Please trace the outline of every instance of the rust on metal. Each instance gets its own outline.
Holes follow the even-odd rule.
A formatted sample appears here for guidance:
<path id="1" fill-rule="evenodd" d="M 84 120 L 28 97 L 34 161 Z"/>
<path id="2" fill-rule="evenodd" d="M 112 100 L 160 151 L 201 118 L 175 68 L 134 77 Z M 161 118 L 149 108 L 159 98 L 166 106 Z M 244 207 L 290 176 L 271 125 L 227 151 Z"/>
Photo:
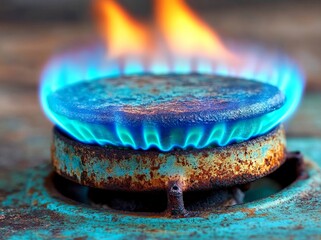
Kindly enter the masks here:
<path id="1" fill-rule="evenodd" d="M 209 189 L 217 187 L 226 187 L 245 184 L 267 175 L 277 169 L 285 160 L 285 139 L 283 127 L 280 126 L 268 134 L 245 142 L 233 144 L 226 147 L 210 147 L 203 149 L 178 149 L 168 152 L 163 152 L 156 150 L 145 151 L 111 146 L 100 146 L 84 144 L 71 139 L 55 128 L 52 149 L 52 162 L 56 172 L 65 177 L 78 183 L 88 186 L 112 190 L 138 191 L 155 190 L 166 190 L 170 182 L 179 181 L 182 185 L 183 191 L 201 189 Z"/>
<path id="2" fill-rule="evenodd" d="M 171 216 L 182 217 L 187 217 L 188 215 L 188 211 L 185 209 L 183 197 L 183 191 L 181 187 L 179 182 L 171 182 L 170 184 L 169 182 L 169 187 L 167 191 L 168 195 L 168 206 L 167 206 L 169 213 Z"/>

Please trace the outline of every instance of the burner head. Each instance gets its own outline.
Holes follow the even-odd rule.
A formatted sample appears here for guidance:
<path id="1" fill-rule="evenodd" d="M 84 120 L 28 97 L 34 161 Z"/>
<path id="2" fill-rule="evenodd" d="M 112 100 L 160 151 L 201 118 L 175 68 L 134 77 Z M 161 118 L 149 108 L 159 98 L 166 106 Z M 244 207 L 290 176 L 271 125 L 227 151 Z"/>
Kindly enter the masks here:
<path id="1" fill-rule="evenodd" d="M 69 85 L 52 93 L 48 98 L 49 106 L 60 127 L 76 139 L 82 142 L 103 145 L 129 146 L 135 149 L 148 149 L 155 147 L 163 151 L 168 151 L 176 147 L 184 148 L 191 146 L 198 148 L 203 148 L 210 145 L 223 146 L 236 142 L 244 141 L 267 133 L 279 124 L 280 111 L 285 101 L 284 95 L 278 88 L 265 83 L 236 78 L 208 75 L 190 74 L 188 75 L 151 75 L 127 76 L 111 79 L 103 79 Z"/>
<path id="2" fill-rule="evenodd" d="M 284 96 L 277 87 L 258 82 L 235 78 L 207 75 L 191 74 L 193 75 L 142 75 L 100 80 L 75 84 L 54 92 L 49 98 L 50 108 L 55 112 L 68 118 L 75 119 L 88 123 L 109 124 L 116 123 L 134 126 L 140 126 L 147 122 L 170 127 L 179 125 L 199 123 L 213 123 L 239 120 L 257 117 L 280 108 L 284 102 Z"/>
<path id="3" fill-rule="evenodd" d="M 246 142 L 234 144 L 224 147 L 210 147 L 203 149 L 176 149 L 169 152 L 163 152 L 156 150 L 136 150 L 129 148 L 110 146 L 101 146 L 84 144 L 70 138 L 56 128 L 54 132 L 54 138 L 52 148 L 52 161 L 56 172 L 65 177 L 78 183 L 88 186 L 112 190 L 138 191 L 159 190 L 165 190 L 170 182 L 179 182 L 183 190 L 211 189 L 213 188 L 235 186 L 253 181 L 270 173 L 279 167 L 285 161 L 285 138 L 283 128 L 278 127 L 266 135 L 255 138 Z"/>

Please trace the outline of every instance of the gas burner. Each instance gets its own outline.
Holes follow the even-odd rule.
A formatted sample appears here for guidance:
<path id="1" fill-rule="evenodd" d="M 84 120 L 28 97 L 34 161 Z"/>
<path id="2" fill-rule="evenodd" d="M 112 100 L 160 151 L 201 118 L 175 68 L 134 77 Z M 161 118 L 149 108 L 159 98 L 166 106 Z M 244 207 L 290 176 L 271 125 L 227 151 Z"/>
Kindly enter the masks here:
<path id="1" fill-rule="evenodd" d="M 277 88 L 267 84 L 242 79 L 195 74 L 188 75 L 164 75 L 160 76 L 148 75 L 99 80 L 87 83 L 76 84 L 57 91 L 50 95 L 48 101 L 52 111 L 58 116 L 63 116 L 66 122 L 80 122 L 90 132 L 97 134 L 97 125 L 106 132 L 109 132 L 108 139 L 117 139 L 118 135 L 112 132 L 112 126 L 124 125 L 133 133 L 131 138 L 135 146 L 146 146 L 137 129 L 154 128 L 160 131 L 156 148 L 138 149 L 122 146 L 123 142 L 112 141 L 112 145 L 96 145 L 79 142 L 55 127 L 52 149 L 52 160 L 55 172 L 63 177 L 82 185 L 105 190 L 115 191 L 113 195 L 119 194 L 125 198 L 133 194 L 137 196 L 138 192 L 146 195 L 146 201 L 162 197 L 158 193 L 166 190 L 167 201 L 159 206 L 167 206 L 164 215 L 174 217 L 190 217 L 198 214 L 185 208 L 184 193 L 191 196 L 198 194 L 211 202 L 202 208 L 230 206 L 243 202 L 245 185 L 271 173 L 280 167 L 286 159 L 285 135 L 281 125 L 266 133 L 260 129 L 262 122 L 270 114 L 284 106 L 284 96 Z M 226 131 L 219 134 L 221 139 L 229 139 L 222 147 L 209 140 L 213 134 L 202 133 L 204 129 L 216 129 L 217 125 L 226 127 Z M 190 135 L 190 129 L 200 128 L 201 137 L 194 146 L 182 147 Z M 168 152 L 160 150 L 169 143 L 173 146 Z M 249 124 L 248 129 L 239 131 L 239 125 Z M 74 93 L 71 101 L 66 97 Z M 133 93 L 132 97 L 128 96 L 129 92 Z M 196 149 L 195 145 L 204 147 Z"/>
<path id="2" fill-rule="evenodd" d="M 106 210 L 118 210 L 122 212 L 131 212 L 142 216 L 151 215 L 147 213 L 152 213 L 156 216 L 161 217 L 192 217 L 203 215 L 207 212 L 215 210 L 221 210 L 226 207 L 244 203 L 244 196 L 247 203 L 262 198 L 261 193 L 264 197 L 264 189 L 270 187 L 271 192 L 270 194 L 278 192 L 296 181 L 308 178 L 302 155 L 298 152 L 286 153 L 286 160 L 284 164 L 274 172 L 254 182 L 254 186 L 251 190 L 251 184 L 236 185 L 228 187 L 223 187 L 220 185 L 214 185 L 210 188 L 205 190 L 201 189 L 183 192 L 182 185 L 177 181 L 170 181 L 167 189 L 155 191 L 147 191 L 141 188 L 138 192 L 133 189 L 119 190 L 113 190 L 109 185 L 105 185 L 111 190 L 99 189 L 95 187 L 86 187 L 89 183 L 71 181 L 57 174 L 53 174 L 49 179 L 50 183 L 50 188 L 66 197 L 75 201 Z M 119 189 L 119 185 L 116 185 L 115 189 Z"/>
<path id="3" fill-rule="evenodd" d="M 266 135 L 244 142 L 230 145 L 225 147 L 209 147 L 205 149 L 177 149 L 167 152 L 161 152 L 157 150 L 134 150 L 130 148 L 107 146 L 98 146 L 81 143 L 68 137 L 56 128 L 54 132 L 54 137 L 52 151 L 52 158 L 55 171 L 62 176 L 82 185 L 97 188 L 111 190 L 117 190 L 125 192 L 143 192 L 167 190 L 168 209 L 173 215 L 188 216 L 188 212 L 184 209 L 183 192 L 210 190 L 211 195 L 217 195 L 218 201 L 222 201 L 222 205 L 227 205 L 228 199 L 231 205 L 242 202 L 240 192 L 243 186 L 272 172 L 281 166 L 285 160 L 285 147 L 284 132 L 282 127 L 278 127 Z M 218 202 L 214 202 L 212 206 L 216 206 Z"/>
<path id="4" fill-rule="evenodd" d="M 64 124 L 54 127 L 51 153 L 53 166 L 45 165 L 3 178 L 0 188 L 6 194 L 0 206 L 5 207 L 15 205 L 19 207 L 20 228 L 29 228 L 30 221 L 38 223 L 31 228 L 38 234 L 49 236 L 121 238 L 163 238 L 164 231 L 169 238 L 176 237 L 181 238 L 248 237 L 247 229 L 251 227 L 253 234 L 260 239 L 271 231 L 281 237 L 289 235 L 284 230 L 284 222 L 288 220 L 286 229 L 319 229 L 320 221 L 308 222 L 315 215 L 307 210 L 321 208 L 321 169 L 297 152 L 287 152 L 283 126 L 277 120 L 286 102 L 282 93 L 271 85 L 240 79 L 233 79 L 239 84 L 233 85 L 229 78 L 191 74 L 180 76 L 183 91 L 178 92 L 179 99 L 175 99 L 172 92 L 159 107 L 157 100 L 141 106 L 131 99 L 127 100 L 134 106 L 101 105 L 104 95 L 96 93 L 94 81 L 84 86 L 79 84 L 71 85 L 72 92 L 84 87 L 84 92 L 77 94 L 86 98 L 75 97 L 79 104 L 73 105 L 69 99 L 62 103 L 68 89 L 57 91 L 52 97 L 52 109 Z M 194 98 L 189 96 L 199 89 L 192 83 L 202 81 L 202 87 L 209 87 L 210 80 L 217 83 L 208 96 L 201 94 Z M 98 139 L 99 134 L 108 133 L 110 144 L 99 142 L 82 142 L 76 137 L 78 133 Z M 162 109 L 167 101 L 176 107 L 171 111 Z M 149 86 L 151 76 L 144 76 L 140 79 Z M 88 96 L 94 103 L 92 112 L 86 102 Z M 9 226 L 15 226 L 16 219 L 5 219 Z M 117 128 L 122 122 L 126 128 L 122 135 Z M 106 80 L 97 80 L 97 86 L 108 84 Z M 157 123 L 151 135 L 149 131 L 152 123 Z M 139 112 L 146 105 L 151 111 Z M 274 220 L 268 229 L 261 227 Z M 146 87 L 143 97 L 153 88 Z M 139 80 L 133 80 L 132 86 L 138 86 Z M 10 192 L 6 192 L 6 186 L 12 186 Z M 167 135 L 177 133 L 172 139 Z M 206 112 L 202 112 L 203 106 L 207 106 Z M 300 223 L 295 222 L 300 214 Z M 89 92 L 95 92 L 94 98 Z M 300 231 L 294 236 L 301 236 Z"/>

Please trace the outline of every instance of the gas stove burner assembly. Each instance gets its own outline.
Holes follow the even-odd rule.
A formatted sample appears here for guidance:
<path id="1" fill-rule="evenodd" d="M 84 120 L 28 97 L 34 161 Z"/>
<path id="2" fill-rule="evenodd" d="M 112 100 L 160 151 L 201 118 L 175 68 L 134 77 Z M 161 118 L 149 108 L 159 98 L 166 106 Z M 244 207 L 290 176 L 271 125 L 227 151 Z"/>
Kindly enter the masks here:
<path id="1" fill-rule="evenodd" d="M 157 147 L 169 149 L 169 146 L 186 146 L 186 148 L 173 147 L 166 151 L 161 151 L 156 148 L 142 150 L 109 145 L 98 146 L 82 143 L 67 137 L 57 129 L 54 132 L 54 141 L 52 151 L 53 164 L 58 173 L 79 183 L 100 188 L 132 191 L 161 190 L 167 189 L 169 182 L 178 182 L 184 190 L 210 189 L 214 187 L 224 187 L 247 183 L 267 174 L 279 167 L 285 160 L 285 142 L 282 127 L 277 127 L 267 134 L 244 141 L 238 140 L 248 138 L 256 132 L 250 127 L 260 127 L 248 125 L 248 130 L 240 131 L 236 134 L 238 123 L 247 124 L 259 117 L 264 119 L 264 115 L 280 108 L 285 98 L 276 87 L 252 81 L 212 76 L 192 75 L 173 76 L 142 76 L 118 79 L 109 79 L 95 81 L 88 84 L 78 84 L 56 92 L 50 97 L 49 102 L 56 114 L 66 116 L 73 121 L 78 121 L 87 126 L 88 131 L 95 132 L 98 127 L 110 133 L 115 145 L 123 144 L 117 138 L 117 132 L 112 132 L 113 126 L 126 126 L 131 140 L 136 147 L 149 145 L 145 139 L 152 139 L 142 129 L 158 129 L 153 134 L 157 140 Z M 217 124 L 224 124 L 225 128 L 220 133 L 220 138 L 225 140 L 225 146 L 209 145 L 204 148 L 196 148 L 192 146 L 204 146 L 215 133 L 212 129 Z M 70 91 L 76 93 L 70 102 L 65 100 Z M 191 134 L 189 129 L 202 128 L 198 133 Z M 154 88 L 161 92 L 153 95 Z M 111 92 L 111 97 L 104 93 Z M 109 98 L 118 100 L 113 102 Z M 132 96 L 127 95 L 132 91 Z"/>
<path id="2" fill-rule="evenodd" d="M 279 128 L 264 136 L 256 138 L 245 143 L 240 143 L 225 147 L 210 147 L 205 149 L 175 150 L 168 152 L 161 152 L 154 150 L 133 150 L 128 148 L 91 146 L 86 144 L 80 143 L 65 136 L 58 130 L 54 130 L 53 157 L 53 164 L 57 173 L 82 185 L 111 190 L 119 190 L 132 192 L 168 190 L 168 209 L 173 215 L 184 216 L 190 215 L 184 210 L 183 191 L 203 190 L 232 188 L 236 191 L 239 187 L 270 173 L 279 167 L 285 160 L 284 132 Z"/>
<path id="3" fill-rule="evenodd" d="M 230 134 L 230 144 L 219 146 L 214 144 L 198 149 L 192 146 L 185 148 L 174 147 L 165 152 L 155 148 L 142 150 L 128 147 L 107 145 L 100 146 L 82 143 L 67 136 L 57 128 L 55 129 L 52 151 L 52 159 L 55 172 L 67 179 L 88 187 L 125 192 L 134 192 L 167 191 L 167 201 L 163 216 L 186 217 L 198 215 L 197 211 L 187 211 L 184 202 L 184 191 L 196 195 L 205 190 L 210 192 L 211 197 L 206 197 L 211 203 L 206 206 L 228 206 L 243 202 L 244 185 L 269 174 L 281 166 L 286 159 L 285 138 L 282 126 L 278 126 L 269 132 L 260 136 L 253 135 L 249 140 L 239 141 L 231 133 L 239 122 L 248 123 L 253 119 L 266 115 L 282 107 L 285 100 L 283 95 L 276 87 L 253 81 L 217 76 L 192 74 L 188 75 L 138 76 L 98 80 L 93 82 L 76 84 L 60 90 L 49 96 L 49 105 L 56 114 L 86 124 L 90 132 L 95 132 L 96 124 L 110 131 L 113 125 L 127 125 L 135 146 L 148 146 L 137 129 L 142 129 L 146 126 L 162 129 L 157 139 L 162 147 L 169 145 L 176 146 L 187 145 L 190 128 L 205 126 L 205 129 L 210 129 L 216 124 L 224 123 L 226 130 L 220 138 L 224 139 Z M 210 141 L 207 133 L 197 139 L 197 144 Z M 245 130 L 236 137 L 246 139 L 244 133 L 249 136 Z M 181 133 L 172 142 L 176 132 Z M 71 101 L 66 97 L 74 93 Z M 111 139 L 117 139 L 115 134 Z"/>
<path id="4" fill-rule="evenodd" d="M 276 113 L 281 110 L 287 100 L 278 88 L 264 83 L 236 78 L 195 74 L 184 75 L 141 75 L 99 80 L 71 85 L 56 91 L 48 97 L 48 103 L 55 117 L 68 127 L 68 132 L 60 126 L 54 127 L 51 154 L 54 171 L 47 165 L 10 176 L 0 187 L 3 192 L 8 184 L 15 186 L 16 191 L 5 194 L 1 203 L 3 207 L 15 205 L 21 208 L 20 219 L 33 218 L 40 226 L 32 226 L 33 232 L 45 237 L 132 238 L 165 238 L 172 238 L 255 237 L 260 238 L 272 233 L 276 237 L 301 236 L 304 229 L 309 229 L 309 236 L 319 235 L 321 220 L 309 221 L 316 215 L 312 212 L 321 206 L 321 173 L 319 167 L 306 159 L 298 152 L 287 152 L 284 129 L 281 123 L 270 124 Z M 52 222 L 47 229 L 44 222 Z M 27 225 L 18 227 L 27 229 Z M 26 205 L 30 210 L 24 211 Z"/>

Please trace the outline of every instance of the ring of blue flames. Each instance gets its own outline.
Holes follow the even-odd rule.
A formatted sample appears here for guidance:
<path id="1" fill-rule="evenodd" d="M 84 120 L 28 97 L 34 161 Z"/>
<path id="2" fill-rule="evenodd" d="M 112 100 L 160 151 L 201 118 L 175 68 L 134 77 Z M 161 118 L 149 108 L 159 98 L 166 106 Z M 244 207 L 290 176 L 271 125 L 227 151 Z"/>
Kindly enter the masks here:
<path id="1" fill-rule="evenodd" d="M 233 49 L 237 55 L 242 57 L 243 66 L 241 69 L 232 67 L 228 62 L 222 61 L 216 62 L 206 59 L 199 59 L 175 58 L 171 60 L 171 66 L 155 62 L 147 69 L 137 59 L 129 58 L 121 64 L 117 61 L 106 59 L 105 51 L 101 47 L 89 48 L 55 56 L 48 62 L 42 74 L 40 93 L 41 102 L 44 111 L 51 121 L 70 136 L 82 142 L 91 144 L 123 146 L 146 150 L 155 147 L 162 151 L 168 151 L 174 148 L 185 148 L 189 147 L 202 148 L 209 146 L 225 146 L 232 143 L 245 141 L 264 134 L 270 131 L 293 114 L 299 103 L 303 92 L 304 77 L 297 64 L 285 55 L 279 52 L 257 47 L 244 47 Z M 68 85 L 82 81 L 92 81 L 104 77 L 115 77 L 125 75 L 147 73 L 155 74 L 180 73 L 185 74 L 193 72 L 208 74 L 214 74 L 252 79 L 276 86 L 282 91 L 286 99 L 284 106 L 277 110 L 255 118 L 231 122 L 222 122 L 211 125 L 197 124 L 180 128 L 162 129 L 161 126 L 144 124 L 134 128 L 130 126 L 115 124 L 111 126 L 81 122 L 76 119 L 69 119 L 54 112 L 48 107 L 47 97 L 53 92 Z"/>

